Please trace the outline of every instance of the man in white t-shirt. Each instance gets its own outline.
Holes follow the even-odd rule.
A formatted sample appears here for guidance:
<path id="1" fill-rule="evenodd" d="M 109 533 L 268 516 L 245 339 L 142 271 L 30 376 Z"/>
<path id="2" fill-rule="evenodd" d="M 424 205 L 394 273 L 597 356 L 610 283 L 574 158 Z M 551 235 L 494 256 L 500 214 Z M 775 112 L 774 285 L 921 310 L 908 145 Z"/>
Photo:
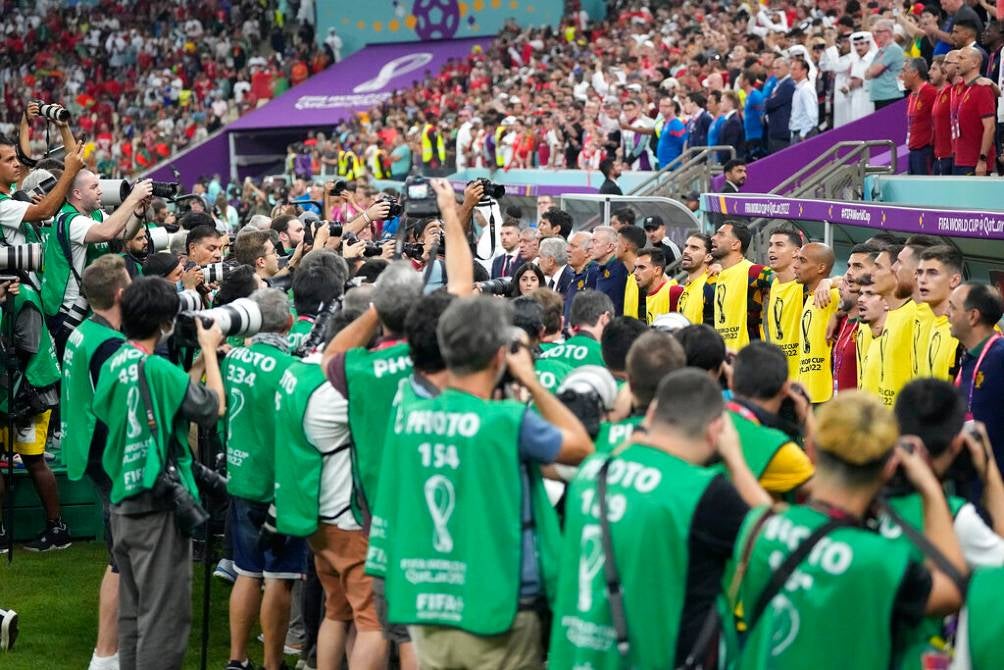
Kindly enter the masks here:
<path id="1" fill-rule="evenodd" d="M 22 179 L 28 174 L 28 170 L 18 160 L 14 140 L 0 136 L 0 244 L 7 246 L 27 243 L 34 231 L 27 231 L 24 224 L 44 221 L 53 217 L 66 197 L 72 182 L 84 165 L 82 157 L 83 145 L 78 145 L 76 151 L 66 157 L 64 170 L 56 185 L 50 192 L 35 203 L 16 200 L 11 197 Z"/>
<path id="2" fill-rule="evenodd" d="M 102 190 L 98 176 L 86 169 L 80 171 L 74 179 L 64 205 L 57 216 L 45 250 L 45 271 L 42 281 L 42 303 L 60 358 L 67 338 L 72 330 L 88 315 L 87 299 L 81 295 L 79 283 L 89 257 L 95 257 L 107 251 L 106 242 L 123 237 L 130 240 L 142 222 L 142 214 L 152 194 L 152 181 L 144 180 L 136 183 L 129 194 L 112 214 L 105 216 L 101 209 Z"/>

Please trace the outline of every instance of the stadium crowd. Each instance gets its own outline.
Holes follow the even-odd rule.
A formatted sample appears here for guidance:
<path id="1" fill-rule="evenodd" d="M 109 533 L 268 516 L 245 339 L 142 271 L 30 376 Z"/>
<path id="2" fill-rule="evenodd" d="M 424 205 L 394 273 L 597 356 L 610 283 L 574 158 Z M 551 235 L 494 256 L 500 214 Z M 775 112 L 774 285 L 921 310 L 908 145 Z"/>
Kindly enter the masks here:
<path id="1" fill-rule="evenodd" d="M 161 0 L 138 3 L 113 0 L 74 3 L 46 2 L 21 3 L 5 0 L 2 5 L 4 58 L 0 66 L 0 84 L 4 103 L 0 113 L 0 132 L 13 135 L 29 99 L 61 104 L 73 114 L 78 135 L 83 136 L 87 168 L 106 177 L 131 176 L 206 138 L 212 132 L 327 67 L 339 55 L 340 43 L 331 41 L 319 45 L 315 42 L 313 1 L 246 0 L 219 2 L 183 3 Z M 35 155 L 46 149 L 43 136 L 35 138 Z"/>
<path id="2" fill-rule="evenodd" d="M 993 6 L 950 0 L 939 5 L 852 1 L 844 2 L 742 4 L 733 12 L 718 12 L 710 3 L 654 4 L 626 1 L 603 22 L 590 22 L 576 12 L 557 30 L 507 26 L 488 50 L 453 63 L 387 100 L 381 107 L 329 129 L 318 129 L 291 149 L 286 172 L 303 177 L 337 174 L 346 177 L 398 178 L 414 165 L 431 175 L 444 168 L 563 168 L 595 170 L 652 170 L 672 164 L 688 147 L 731 146 L 737 158 L 755 159 L 826 130 L 857 120 L 910 94 L 910 148 L 920 152 L 911 171 L 931 173 L 940 159 L 939 173 L 952 174 L 957 141 L 962 138 L 960 173 L 988 174 L 998 170 L 1001 73 L 1002 34 Z M 982 146 L 984 124 L 994 128 Z"/>

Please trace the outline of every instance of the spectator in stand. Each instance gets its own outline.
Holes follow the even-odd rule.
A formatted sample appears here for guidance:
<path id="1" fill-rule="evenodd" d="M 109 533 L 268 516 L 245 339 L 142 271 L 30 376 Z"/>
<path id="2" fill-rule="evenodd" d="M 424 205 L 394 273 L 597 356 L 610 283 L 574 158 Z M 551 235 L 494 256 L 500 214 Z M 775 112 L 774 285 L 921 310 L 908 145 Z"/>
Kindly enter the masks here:
<path id="1" fill-rule="evenodd" d="M 764 125 L 764 95 L 756 86 L 761 83 L 753 69 L 748 69 L 743 72 L 740 82 L 740 87 L 745 96 L 745 101 L 743 115 L 743 121 L 745 140 L 745 156 L 739 156 L 748 160 L 755 160 L 763 155 L 764 149 L 763 143 Z"/>
<path id="2" fill-rule="evenodd" d="M 791 134 L 791 142 L 796 143 L 812 137 L 818 133 L 818 107 L 816 94 L 809 79 L 809 68 L 806 62 L 800 58 L 794 58 L 790 68 L 791 78 L 795 83 L 795 90 L 792 99 L 789 127 Z"/>
<path id="3" fill-rule="evenodd" d="M 933 53 L 935 55 L 943 55 L 956 48 L 952 35 L 954 26 L 957 22 L 967 20 L 972 22 L 978 27 L 977 34 L 982 33 L 983 24 L 975 10 L 964 0 L 941 0 L 940 4 L 947 16 L 939 27 L 936 16 L 926 15 L 922 27 L 931 40 L 937 40 Z"/>
<path id="4" fill-rule="evenodd" d="M 687 147 L 707 146 L 708 142 L 708 132 L 713 119 L 712 115 L 704 109 L 707 99 L 701 92 L 693 92 L 683 97 L 683 109 L 687 116 Z"/>
<path id="5" fill-rule="evenodd" d="M 935 96 L 932 106 L 932 136 L 933 156 L 932 175 L 951 175 L 953 171 L 952 167 L 953 157 L 951 114 L 953 68 L 946 55 L 934 56 L 933 62 L 929 70 L 930 82 L 935 89 Z"/>
<path id="6" fill-rule="evenodd" d="M 932 111 L 938 93 L 929 81 L 927 62 L 921 58 L 911 58 L 905 62 L 901 76 L 904 86 L 909 90 L 907 119 L 908 123 L 907 138 L 909 152 L 909 175 L 931 175 L 934 154 L 933 142 L 934 136 Z"/>
<path id="7" fill-rule="evenodd" d="M 956 116 L 956 130 L 953 137 L 953 174 L 987 176 L 995 165 L 994 143 L 996 132 L 996 99 L 991 87 L 983 85 L 977 81 L 982 60 L 982 51 L 973 47 L 961 49 L 958 57 L 959 71 L 963 86 Z"/>
<path id="8" fill-rule="evenodd" d="M 783 58 L 774 58 L 772 66 L 772 73 L 778 79 L 770 95 L 765 102 L 765 109 L 767 121 L 768 153 L 773 153 L 787 147 L 791 142 L 791 134 L 789 125 L 792 111 L 792 99 L 795 92 L 796 86 L 790 74 L 789 62 Z"/>
<path id="9" fill-rule="evenodd" d="M 870 81 L 869 95 L 877 110 L 902 99 L 903 94 L 899 87 L 899 76 L 904 60 L 904 51 L 894 39 L 894 23 L 886 18 L 875 22 L 871 31 L 878 49 L 873 62 L 864 76 Z"/>
<path id="10" fill-rule="evenodd" d="M 739 111 L 740 106 L 739 97 L 734 91 L 729 90 L 722 93 L 721 109 L 723 121 L 719 133 L 718 144 L 724 146 L 732 146 L 735 150 L 734 158 L 742 158 L 746 152 L 743 120 Z M 728 152 L 719 152 L 718 157 L 721 162 L 729 160 Z"/>
<path id="11" fill-rule="evenodd" d="M 659 170 L 665 167 L 681 156 L 688 139 L 687 128 L 677 115 L 679 110 L 679 104 L 673 99 L 663 99 L 667 102 L 664 107 L 665 118 L 660 133 L 657 152 Z"/>

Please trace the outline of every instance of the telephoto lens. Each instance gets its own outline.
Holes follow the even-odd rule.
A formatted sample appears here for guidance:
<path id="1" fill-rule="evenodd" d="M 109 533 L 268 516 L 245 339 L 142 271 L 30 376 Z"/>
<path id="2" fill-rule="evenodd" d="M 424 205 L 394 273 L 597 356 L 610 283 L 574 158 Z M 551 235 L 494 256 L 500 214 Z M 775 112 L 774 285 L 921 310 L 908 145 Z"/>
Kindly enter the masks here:
<path id="1" fill-rule="evenodd" d="M 257 334 L 261 328 L 262 317 L 259 305 L 255 301 L 248 298 L 240 298 L 226 305 L 206 310 L 181 312 L 176 319 L 175 335 L 181 345 L 198 346 L 196 319 L 201 320 L 204 327 L 211 327 L 215 322 L 226 337 L 247 337 Z"/>
<path id="2" fill-rule="evenodd" d="M 203 266 L 202 271 L 205 283 L 210 284 L 220 282 L 228 274 L 230 267 L 224 261 Z"/>
<path id="3" fill-rule="evenodd" d="M 12 270 L 30 272 L 36 272 L 41 270 L 43 257 L 43 245 L 36 243 L 0 247 L 0 270 Z"/>
<path id="4" fill-rule="evenodd" d="M 58 104 L 48 104 L 44 103 L 40 100 L 33 100 L 39 107 L 39 115 L 50 121 L 68 123 L 71 119 L 70 112 L 62 106 Z"/>

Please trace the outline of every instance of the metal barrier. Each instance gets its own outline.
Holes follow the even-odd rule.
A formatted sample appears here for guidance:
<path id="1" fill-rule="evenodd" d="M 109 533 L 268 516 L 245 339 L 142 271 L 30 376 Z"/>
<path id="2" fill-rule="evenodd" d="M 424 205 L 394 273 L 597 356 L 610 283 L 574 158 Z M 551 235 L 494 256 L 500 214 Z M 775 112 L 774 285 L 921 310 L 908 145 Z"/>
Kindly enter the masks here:
<path id="1" fill-rule="evenodd" d="M 628 195 L 637 196 L 646 196 L 655 195 L 674 198 L 680 198 L 691 192 L 710 192 L 712 179 L 723 172 L 723 163 L 736 157 L 735 147 L 724 145 L 692 147 L 687 149 L 679 156 L 632 190 Z M 727 158 L 723 161 L 718 154 L 726 154 Z"/>

